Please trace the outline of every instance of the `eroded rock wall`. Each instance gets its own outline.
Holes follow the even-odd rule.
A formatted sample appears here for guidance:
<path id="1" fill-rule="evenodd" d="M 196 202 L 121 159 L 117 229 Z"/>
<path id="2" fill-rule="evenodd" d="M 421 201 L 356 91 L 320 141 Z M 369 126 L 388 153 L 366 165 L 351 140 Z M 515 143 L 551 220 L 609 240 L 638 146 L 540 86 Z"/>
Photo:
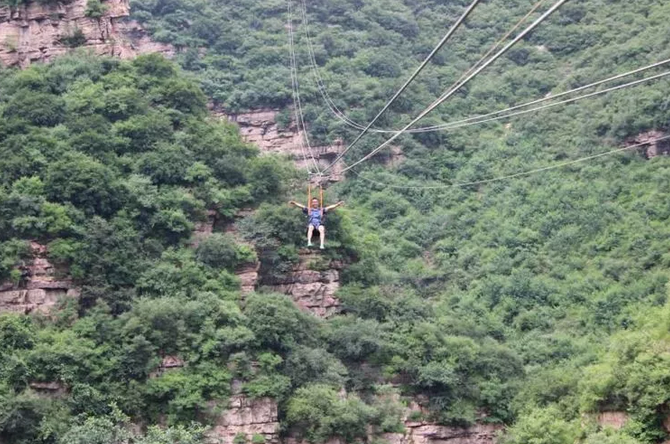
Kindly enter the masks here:
<path id="1" fill-rule="evenodd" d="M 261 152 L 286 155 L 292 159 L 298 168 L 315 170 L 312 155 L 320 169 L 327 167 L 344 148 L 341 141 L 325 146 L 311 146 L 311 149 L 306 145 L 303 132 L 299 130 L 294 121 L 283 127 L 276 121 L 280 110 L 268 109 L 263 109 L 237 114 L 231 114 L 219 109 L 212 108 L 213 115 L 237 124 L 240 128 L 240 132 L 245 141 L 257 145 Z M 333 182 L 341 180 L 341 166 L 336 166 L 329 172 L 329 180 Z"/>
<path id="2" fill-rule="evenodd" d="M 79 297 L 79 291 L 69 278 L 62 278 L 47 258 L 47 247 L 33 241 L 31 245 L 33 259 L 20 267 L 21 277 L 18 283 L 8 282 L 0 283 L 0 312 L 8 311 L 27 314 L 34 312 L 48 313 L 58 302 L 62 297 Z"/>
<path id="3" fill-rule="evenodd" d="M 246 442 L 251 443 L 254 436 L 259 435 L 263 437 L 266 444 L 277 444 L 279 440 L 279 430 L 278 409 L 276 401 L 270 398 L 251 399 L 243 395 L 235 395 L 230 400 L 229 407 L 219 415 L 213 427 L 208 433 L 208 444 L 232 444 L 236 436 L 245 436 Z"/>
<path id="4" fill-rule="evenodd" d="M 340 301 L 335 295 L 340 286 L 340 272 L 343 267 L 343 262 L 325 259 L 323 255 L 315 250 L 305 249 L 300 251 L 298 260 L 291 271 L 283 276 L 269 278 L 261 283 L 273 291 L 289 295 L 294 301 L 298 307 L 319 317 L 326 318 L 340 312 Z M 261 270 L 261 275 L 266 276 L 270 274 Z"/>
<path id="5" fill-rule="evenodd" d="M 639 149 L 648 160 L 661 155 L 670 155 L 670 139 L 658 140 L 668 136 L 670 134 L 657 130 L 644 132 L 629 140 L 628 146 L 643 144 Z"/>
<path id="6" fill-rule="evenodd" d="M 67 2 L 54 3 L 45 5 L 35 2 L 17 7 L 0 6 L 0 64 L 7 66 L 18 66 L 25 67 L 35 62 L 46 62 L 73 49 L 67 40 L 78 32 L 82 32 L 82 41 L 76 46 L 88 49 L 96 54 L 132 58 L 141 53 L 160 52 L 168 56 L 174 54 L 174 49 L 169 45 L 152 42 L 145 31 L 136 21 L 123 21 L 130 13 L 129 0 L 103 0 L 106 10 L 100 18 L 86 17 L 87 0 L 74 0 Z"/>
<path id="7" fill-rule="evenodd" d="M 414 423 L 410 422 L 405 424 L 407 431 L 403 434 L 398 433 L 386 434 L 383 437 L 391 444 L 496 444 L 499 433 L 502 431 L 502 426 L 493 424 L 479 424 L 466 428 L 458 428 L 425 423 Z"/>

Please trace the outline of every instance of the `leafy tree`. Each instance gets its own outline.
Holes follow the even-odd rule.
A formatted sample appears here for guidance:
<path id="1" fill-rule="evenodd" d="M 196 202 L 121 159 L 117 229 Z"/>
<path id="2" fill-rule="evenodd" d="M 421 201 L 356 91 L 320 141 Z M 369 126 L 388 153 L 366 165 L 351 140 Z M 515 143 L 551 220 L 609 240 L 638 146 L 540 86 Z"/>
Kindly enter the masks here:
<path id="1" fill-rule="evenodd" d="M 248 300 L 244 312 L 249 320 L 249 327 L 253 332 L 261 345 L 279 351 L 285 351 L 299 344 L 311 342 L 316 334 L 317 321 L 303 313 L 284 295 L 270 294 L 252 295 Z"/>
<path id="2" fill-rule="evenodd" d="M 107 6 L 103 4 L 98 0 L 87 0 L 87 8 L 85 14 L 88 17 L 100 19 L 104 15 L 108 8 Z"/>
<path id="3" fill-rule="evenodd" d="M 374 410 L 355 396 L 349 396 L 344 399 L 340 398 L 336 390 L 326 385 L 311 385 L 297 390 L 294 396 L 290 399 L 287 410 L 287 420 L 288 424 L 299 428 L 309 442 L 322 442 L 331 436 L 338 436 L 348 441 L 352 441 L 366 436 L 366 425 L 374 414 Z"/>

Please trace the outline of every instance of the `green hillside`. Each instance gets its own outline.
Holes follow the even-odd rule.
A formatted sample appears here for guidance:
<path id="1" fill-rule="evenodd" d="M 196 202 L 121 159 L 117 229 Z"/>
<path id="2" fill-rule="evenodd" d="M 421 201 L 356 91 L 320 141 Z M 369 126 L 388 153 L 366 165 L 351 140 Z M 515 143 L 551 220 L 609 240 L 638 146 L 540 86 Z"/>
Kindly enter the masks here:
<path id="1" fill-rule="evenodd" d="M 192 231 L 213 209 L 221 220 L 230 222 L 241 207 L 258 209 L 241 231 L 255 243 L 270 274 L 285 272 L 304 242 L 300 215 L 284 205 L 289 198 L 304 198 L 303 176 L 280 159 L 262 156 L 241 141 L 235 128 L 208 118 L 207 100 L 232 111 L 276 107 L 286 124 L 292 102 L 285 1 L 133 0 L 133 16 L 145 25 L 153 38 L 177 47 L 176 65 L 154 55 L 127 62 L 76 55 L 22 71 L 0 70 L 0 277 L 4 281 L 21 279 L 16 267 L 28 258 L 30 239 L 48 246 L 50 260 L 68 272 L 83 289 L 80 301 L 65 301 L 54 317 L 0 314 L 0 443 L 197 443 L 217 413 L 210 400 L 225 406 L 234 378 L 247 396 L 277 398 L 282 430 L 319 444 L 331 437 L 380 444 L 384 433 L 403 431 L 397 399 L 427 399 L 426 421 L 463 427 L 482 421 L 506 426 L 502 444 L 652 444 L 669 439 L 664 423 L 670 413 L 670 157 L 647 158 L 639 148 L 515 178 L 467 186 L 448 186 L 452 182 L 476 182 L 547 167 L 616 149 L 644 132 L 670 130 L 670 82 L 667 78 L 521 117 L 449 131 L 402 136 L 397 143 L 404 157 L 387 168 L 383 153 L 328 190 L 329 199 L 344 199 L 348 205 L 329 221 L 329 258 L 345 261 L 342 314 L 323 321 L 303 313 L 287 297 L 264 292 L 242 297 L 234 270 L 255 258 L 252 250 L 219 232 L 193 248 Z M 670 3 L 659 1 L 572 0 L 422 123 L 422 127 L 452 121 L 542 98 L 670 57 Z M 356 122 L 367 124 L 468 5 L 468 1 L 318 0 L 306 4 L 318 69 L 335 104 Z M 425 71 L 377 125 L 398 129 L 437 97 L 532 7 L 534 1 L 483 2 Z M 308 46 L 298 2 L 293 5 L 300 87 L 310 133 L 316 144 L 357 135 L 326 108 L 310 70 Z M 602 430 L 594 418 L 606 411 L 625 411 L 630 418 L 620 431 Z M 65 396 L 44 399 L 29 387 L 34 382 L 58 381 L 69 388 Z M 150 374 L 167 354 L 181 356 L 189 365 L 153 379 Z M 386 139 L 371 133 L 345 157 L 352 163 Z M 131 423 L 149 427 L 135 433 Z"/>

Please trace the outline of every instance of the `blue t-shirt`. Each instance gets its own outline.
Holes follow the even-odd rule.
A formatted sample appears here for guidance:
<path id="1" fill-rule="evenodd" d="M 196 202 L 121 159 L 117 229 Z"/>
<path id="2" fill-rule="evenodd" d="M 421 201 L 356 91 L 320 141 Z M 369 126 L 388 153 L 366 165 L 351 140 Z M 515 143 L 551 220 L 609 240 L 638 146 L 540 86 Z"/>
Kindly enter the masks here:
<path id="1" fill-rule="evenodd" d="M 309 208 L 311 209 L 304 208 L 303 211 L 304 214 L 308 215 L 309 224 L 317 228 L 324 223 L 327 210 L 325 207 L 323 210 L 323 219 L 321 213 L 321 209 L 317 209 Z"/>

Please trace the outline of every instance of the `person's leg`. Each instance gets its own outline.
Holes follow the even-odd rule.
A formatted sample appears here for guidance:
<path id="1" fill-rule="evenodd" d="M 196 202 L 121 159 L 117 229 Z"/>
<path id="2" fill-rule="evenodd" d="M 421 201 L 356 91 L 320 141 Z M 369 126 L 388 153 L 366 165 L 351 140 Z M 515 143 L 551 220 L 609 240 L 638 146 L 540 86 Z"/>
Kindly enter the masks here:
<path id="1" fill-rule="evenodd" d="M 325 227 L 322 225 L 320 225 L 318 229 L 320 234 L 320 248 L 323 249 L 325 248 Z"/>
<path id="2" fill-rule="evenodd" d="M 312 244 L 311 242 L 313 234 L 314 226 L 310 224 L 308 227 L 307 238 L 308 247 L 309 246 L 313 245 Z"/>

